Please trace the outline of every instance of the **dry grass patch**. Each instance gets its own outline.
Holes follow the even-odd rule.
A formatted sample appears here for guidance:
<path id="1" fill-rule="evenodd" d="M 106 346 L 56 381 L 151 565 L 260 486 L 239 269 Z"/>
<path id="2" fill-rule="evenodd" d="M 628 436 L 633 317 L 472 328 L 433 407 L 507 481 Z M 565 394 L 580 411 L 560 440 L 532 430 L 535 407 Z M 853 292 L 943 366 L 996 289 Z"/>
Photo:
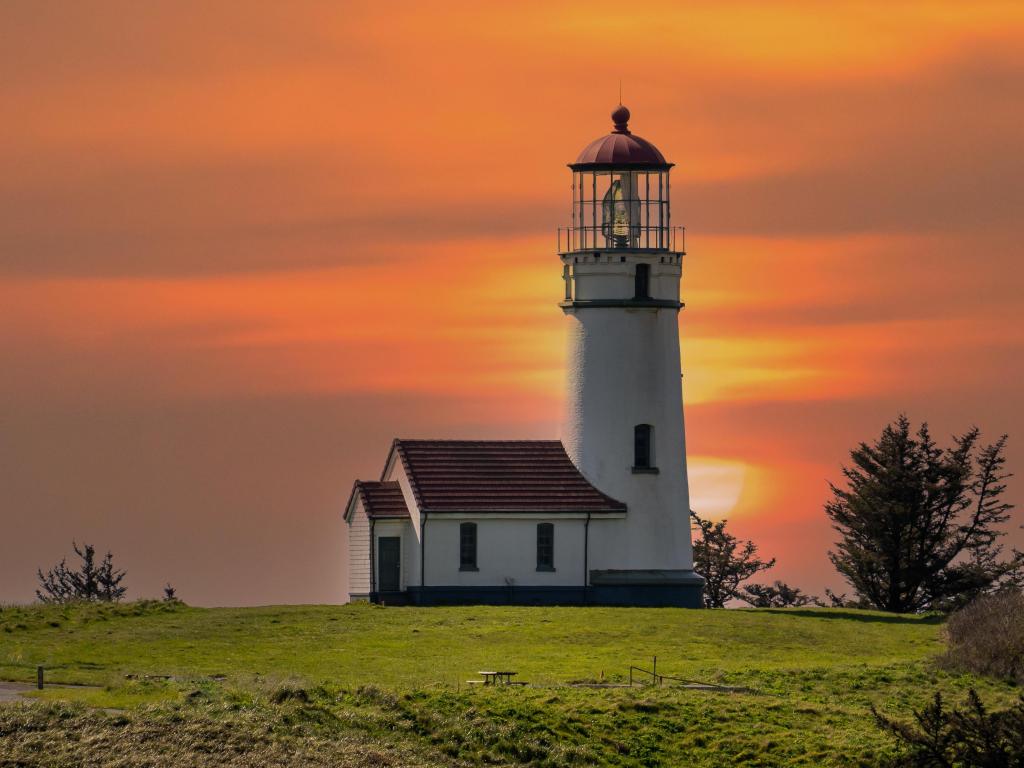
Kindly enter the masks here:
<path id="1" fill-rule="evenodd" d="M 1024 685 L 1024 593 L 1014 590 L 981 597 L 951 616 L 945 628 L 949 648 L 941 658 L 942 664 L 949 669 L 994 677 Z"/>

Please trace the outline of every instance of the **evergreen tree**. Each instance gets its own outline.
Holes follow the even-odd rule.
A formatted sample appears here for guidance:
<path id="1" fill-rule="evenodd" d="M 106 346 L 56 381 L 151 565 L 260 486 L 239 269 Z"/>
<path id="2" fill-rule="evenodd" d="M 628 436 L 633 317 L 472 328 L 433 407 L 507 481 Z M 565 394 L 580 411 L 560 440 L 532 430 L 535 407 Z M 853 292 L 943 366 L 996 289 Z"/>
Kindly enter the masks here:
<path id="1" fill-rule="evenodd" d="M 1004 470 L 1006 435 L 989 445 L 978 449 L 980 432 L 976 427 L 954 439 L 952 447 L 942 448 L 933 440 L 925 423 L 913 434 L 909 420 L 903 415 L 886 427 L 874 445 L 862 443 L 850 453 L 854 465 L 842 468 L 848 487 L 830 484 L 833 496 L 824 508 L 841 538 L 829 557 L 863 603 L 878 609 L 900 613 L 952 608 L 1018 577 L 1024 564 L 1024 556 L 1015 550 L 1010 558 L 1003 558 L 1000 525 L 1008 520 L 1012 505 L 1001 500 L 1009 474 Z"/>
<path id="2" fill-rule="evenodd" d="M 95 547 L 87 544 L 81 548 L 73 541 L 73 550 L 82 562 L 77 571 L 67 567 L 65 558 L 58 565 L 44 574 L 40 569 L 36 571 L 41 587 L 35 591 L 37 598 L 43 603 L 62 603 L 78 600 L 111 602 L 121 600 L 127 589 L 119 585 L 125 575 L 124 571 L 114 569 L 112 562 L 112 553 L 108 552 L 100 563 L 96 562 Z"/>
<path id="3" fill-rule="evenodd" d="M 739 597 L 754 607 L 774 608 L 787 607 L 796 607 L 810 605 L 823 605 L 818 598 L 804 593 L 799 589 L 777 580 L 772 585 L 760 584 L 753 584 L 744 586 Z"/>
<path id="4" fill-rule="evenodd" d="M 915 724 L 893 720 L 879 713 L 872 704 L 871 711 L 878 726 L 896 738 L 902 747 L 886 764 L 896 768 L 1019 768 L 1024 767 L 1024 696 L 1007 710 L 989 712 L 974 689 L 969 689 L 966 705 L 961 708 L 947 708 L 939 691 L 935 693 L 931 704 L 918 711 L 913 711 Z"/>
<path id="5" fill-rule="evenodd" d="M 757 546 L 751 541 L 741 542 L 726 530 L 727 519 L 715 523 L 702 519 L 691 510 L 691 516 L 702 536 L 693 543 L 694 571 L 704 578 L 704 600 L 707 608 L 723 608 L 728 600 L 743 597 L 739 590 L 739 585 L 760 571 L 771 568 L 775 563 L 774 558 L 767 562 L 757 559 Z"/>

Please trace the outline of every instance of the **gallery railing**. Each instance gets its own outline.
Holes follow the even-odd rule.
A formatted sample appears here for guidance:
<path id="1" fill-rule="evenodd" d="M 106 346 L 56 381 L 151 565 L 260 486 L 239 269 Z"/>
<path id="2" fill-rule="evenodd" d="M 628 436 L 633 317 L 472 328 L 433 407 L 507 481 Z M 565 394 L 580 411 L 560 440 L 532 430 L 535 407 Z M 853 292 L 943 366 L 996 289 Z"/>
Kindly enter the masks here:
<path id="1" fill-rule="evenodd" d="M 559 254 L 597 250 L 620 249 L 666 251 L 685 254 L 685 228 L 680 226 L 587 226 L 562 227 L 558 229 L 558 250 Z"/>

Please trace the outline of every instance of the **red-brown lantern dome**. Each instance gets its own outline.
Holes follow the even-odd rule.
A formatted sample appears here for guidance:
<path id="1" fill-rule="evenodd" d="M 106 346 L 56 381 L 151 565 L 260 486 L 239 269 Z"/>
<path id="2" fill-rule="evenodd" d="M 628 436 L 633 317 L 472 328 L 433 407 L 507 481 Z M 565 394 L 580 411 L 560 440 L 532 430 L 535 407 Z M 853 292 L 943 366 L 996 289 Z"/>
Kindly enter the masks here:
<path id="1" fill-rule="evenodd" d="M 615 128 L 610 134 L 601 137 L 590 143 L 570 166 L 574 170 L 607 170 L 619 168 L 634 170 L 646 169 L 650 170 L 671 168 L 672 164 L 667 162 L 662 154 L 653 144 L 642 138 L 631 133 L 628 128 L 629 110 L 621 104 L 611 115 Z"/>

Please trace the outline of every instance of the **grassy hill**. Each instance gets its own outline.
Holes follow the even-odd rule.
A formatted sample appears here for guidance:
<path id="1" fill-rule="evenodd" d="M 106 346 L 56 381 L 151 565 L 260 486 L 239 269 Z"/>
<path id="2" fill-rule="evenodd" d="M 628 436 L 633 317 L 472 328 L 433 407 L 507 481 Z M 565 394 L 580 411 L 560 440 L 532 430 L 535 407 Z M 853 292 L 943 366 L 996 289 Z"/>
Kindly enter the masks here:
<path id="1" fill-rule="evenodd" d="M 520 765 L 722 766 L 872 765 L 892 747 L 871 721 L 868 705 L 905 717 L 937 688 L 959 700 L 968 686 L 978 686 L 987 701 L 1005 705 L 1017 695 L 1009 686 L 941 673 L 930 661 L 943 648 L 937 619 L 827 609 L 699 611 L 666 609 L 548 608 L 382 608 L 363 605 L 208 609 L 153 603 L 104 606 L 5 608 L 0 612 L 0 679 L 31 681 L 37 664 L 45 665 L 49 681 L 95 685 L 97 689 L 48 689 L 32 707 L 0 706 L 0 750 L 46 764 L 67 764 L 97 750 L 142 764 L 251 765 Z M 652 655 L 665 675 L 749 688 L 748 694 L 688 690 L 667 682 L 663 688 L 577 687 L 582 683 L 623 683 L 630 664 L 649 667 Z M 464 682 L 486 668 L 515 669 L 530 688 L 469 689 Z"/>

